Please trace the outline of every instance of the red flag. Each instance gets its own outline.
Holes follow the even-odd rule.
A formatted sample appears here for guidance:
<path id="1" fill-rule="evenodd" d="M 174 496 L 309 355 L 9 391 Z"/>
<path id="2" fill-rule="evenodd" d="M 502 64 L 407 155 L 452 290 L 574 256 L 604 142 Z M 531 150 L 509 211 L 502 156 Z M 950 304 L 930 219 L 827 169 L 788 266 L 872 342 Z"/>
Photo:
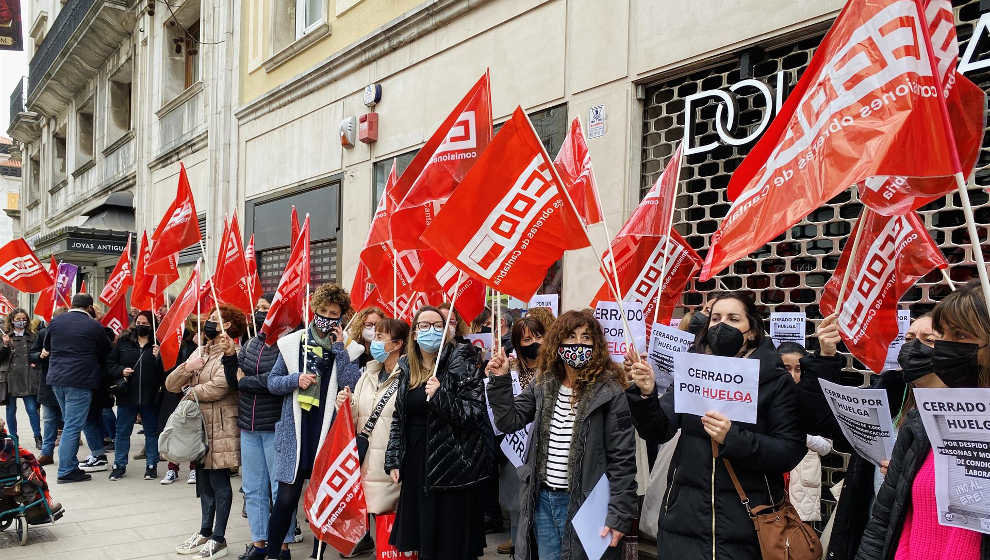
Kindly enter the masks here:
<path id="1" fill-rule="evenodd" d="M 252 292 L 251 298 L 252 300 L 252 305 L 255 305 L 262 295 L 262 285 L 260 276 L 258 272 L 258 268 L 254 246 L 255 246 L 253 233 L 245 250 L 245 258 L 248 269 L 248 273 L 252 280 L 251 284 Z"/>
<path id="2" fill-rule="evenodd" d="M 591 162 L 590 153 L 578 118 L 574 118 L 567 135 L 554 161 L 554 165 L 560 177 L 567 189 L 578 213 L 583 219 L 586 224 L 594 224 L 603 221 L 603 212 L 599 205 L 596 193 L 597 187 Z"/>
<path id="3" fill-rule="evenodd" d="M 261 330 L 266 336 L 266 344 L 271 345 L 276 343 L 277 339 L 298 327 L 304 320 L 303 312 L 306 300 L 309 296 L 307 287 L 310 276 L 310 222 L 307 214 L 298 238 L 294 241 L 293 248 Z"/>
<path id="4" fill-rule="evenodd" d="M 127 328 L 129 321 L 127 310 L 126 298 L 119 296 L 100 320 L 101 325 L 112 330 L 117 335 Z"/>
<path id="5" fill-rule="evenodd" d="M 198 262 L 189 279 L 175 302 L 159 323 L 156 333 L 156 338 L 160 344 L 160 355 L 164 366 L 166 370 L 171 368 L 175 365 L 181 343 L 185 320 L 190 315 L 195 312 L 199 293 L 200 279 L 200 270 Z"/>
<path id="6" fill-rule="evenodd" d="M 40 261 L 23 238 L 19 238 L 9 242 L 0 248 L 0 279 L 21 292 L 38 293 L 54 283 L 54 275 L 45 269 Z"/>
<path id="7" fill-rule="evenodd" d="M 947 132 L 942 125 L 939 93 L 924 42 L 925 29 L 914 2 L 901 0 L 849 1 L 821 43 L 806 70 L 771 125 L 732 176 L 727 192 L 734 202 L 713 237 L 700 278 L 706 280 L 775 237 L 852 184 L 876 175 L 897 175 L 915 177 L 950 177 L 955 171 Z"/>
<path id="8" fill-rule="evenodd" d="M 406 288 L 407 283 L 419 272 L 419 265 L 409 276 L 395 269 L 396 261 L 389 228 L 389 221 L 394 205 L 393 199 L 395 195 L 394 191 L 397 181 L 395 159 L 385 185 L 384 191 L 375 212 L 364 248 L 360 254 L 360 262 L 367 271 L 368 279 L 376 285 L 383 298 L 387 300 L 394 298 L 393 290 Z M 359 271 L 355 283 L 361 276 Z M 399 284 L 394 289 L 393 284 Z M 352 290 L 352 297 L 356 293 Z"/>
<path id="9" fill-rule="evenodd" d="M 291 252 L 292 245 L 298 237 L 299 233 L 299 223 L 297 211 L 295 205 L 292 205 L 291 209 L 290 220 L 291 224 L 290 245 L 290 254 Z"/>
<path id="10" fill-rule="evenodd" d="M 935 268 L 944 268 L 949 266 L 915 212 L 902 216 L 882 216 L 865 208 L 851 236 L 847 241 L 838 266 L 825 286 L 820 302 L 821 313 L 826 316 L 834 313 L 841 282 L 848 283 L 838 322 L 840 334 L 850 352 L 874 372 L 882 371 L 889 346 L 898 333 L 896 318 L 898 301 L 917 281 Z M 856 236 L 864 235 L 850 266 L 850 255 Z"/>
<path id="11" fill-rule="evenodd" d="M 487 71 L 476 83 L 419 151 L 399 179 L 394 190 L 395 207 L 389 222 L 393 242 L 397 250 L 421 248 L 420 236 L 444 203 L 466 175 L 492 138 L 491 98 L 489 76 Z"/>
<path id="12" fill-rule="evenodd" d="M 118 299 L 123 297 L 128 289 L 135 283 L 131 273 L 130 254 L 130 246 L 131 240 L 129 235 L 126 245 L 113 270 L 107 280 L 99 298 L 104 303 L 109 306 L 114 305 Z M 84 288 L 80 290 L 85 292 Z"/>
<path id="13" fill-rule="evenodd" d="M 445 259 L 492 288 L 528 302 L 544 279 L 547 269 L 562 256 L 564 251 L 589 246 L 589 241 L 564 190 L 552 171 L 552 164 L 525 113 L 518 106 L 511 119 L 507 121 L 421 238 Z"/>
<path id="14" fill-rule="evenodd" d="M 217 265 L 213 280 L 217 295 L 221 302 L 229 304 L 249 315 L 253 312 L 254 306 L 251 296 L 250 277 L 241 240 L 239 226 L 235 213 L 229 225 L 225 225 L 224 231 L 220 246 Z"/>
<path id="15" fill-rule="evenodd" d="M 350 294 L 352 305 L 354 309 L 360 309 L 371 306 L 376 306 L 382 309 L 389 316 L 395 317 L 395 310 L 393 309 L 392 302 L 383 298 L 381 292 L 372 279 L 367 267 L 364 263 L 359 261 L 357 270 Z"/>
<path id="16" fill-rule="evenodd" d="M 200 284 L 198 300 L 199 301 L 198 306 L 200 313 L 209 314 L 216 304 L 216 300 L 213 298 L 214 282 L 212 278 Z"/>
<path id="17" fill-rule="evenodd" d="M 361 466 L 357 448 L 356 437 L 348 399 L 340 410 L 315 458 L 309 485 L 304 495 L 304 509 L 312 531 L 316 537 L 330 545 L 342 555 L 351 554 L 365 535 L 368 529 L 365 497 L 361 480 Z"/>
<path id="18" fill-rule="evenodd" d="M 79 292 L 80 293 L 87 293 L 87 289 L 85 280 L 83 280 L 80 285 Z"/>
<path id="19" fill-rule="evenodd" d="M 191 245 L 197 243 L 201 240 L 196 209 L 193 196 L 184 165 L 180 161 L 180 172 L 176 197 L 158 225 L 152 236 L 153 244 L 146 272 L 156 274 L 171 273 L 173 267 L 169 262 L 169 257 Z"/>
<path id="20" fill-rule="evenodd" d="M 153 275 L 146 273 L 146 267 L 151 254 L 146 231 L 142 236 L 139 246 L 136 263 L 133 284 L 133 290 L 131 296 L 131 305 L 141 310 L 154 310 L 154 303 L 153 301 L 155 294 L 152 289 Z"/>
<path id="21" fill-rule="evenodd" d="M 2 294 L 0 294 L 0 316 L 7 316 L 13 311 L 14 307 L 8 299 Z"/>
<path id="22" fill-rule="evenodd" d="M 414 281 L 414 285 L 421 285 L 417 290 L 425 294 L 431 305 L 435 306 L 445 302 L 454 301 L 454 305 L 463 320 L 469 323 L 475 319 L 485 307 L 486 288 L 484 283 L 473 278 L 467 274 L 459 275 L 459 269 L 432 250 L 424 250 L 420 255 L 424 263 L 423 270 L 430 271 L 428 275 L 422 274 Z M 580 228 L 580 224 L 574 223 L 575 227 Z"/>
<path id="23" fill-rule="evenodd" d="M 46 321 L 51 322 L 55 306 L 55 285 L 53 284 L 40 292 L 34 308 L 34 314 L 45 319 Z"/>

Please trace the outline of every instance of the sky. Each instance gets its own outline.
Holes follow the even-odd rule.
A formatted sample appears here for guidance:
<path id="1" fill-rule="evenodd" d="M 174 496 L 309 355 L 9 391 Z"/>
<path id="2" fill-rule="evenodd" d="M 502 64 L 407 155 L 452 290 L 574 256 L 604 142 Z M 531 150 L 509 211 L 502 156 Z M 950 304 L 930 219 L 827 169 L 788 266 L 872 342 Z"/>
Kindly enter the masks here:
<path id="1" fill-rule="evenodd" d="M 18 80 L 27 73 L 28 59 L 26 51 L 0 51 L 0 97 L 3 101 L 0 105 L 0 135 L 9 136 L 6 132 L 9 124 L 9 104 L 10 94 L 16 85 Z M 32 22 L 28 21 L 31 13 L 31 0 L 21 0 L 22 32 L 26 35 L 26 31 Z M 25 43 L 30 40 L 29 36 L 25 38 Z"/>

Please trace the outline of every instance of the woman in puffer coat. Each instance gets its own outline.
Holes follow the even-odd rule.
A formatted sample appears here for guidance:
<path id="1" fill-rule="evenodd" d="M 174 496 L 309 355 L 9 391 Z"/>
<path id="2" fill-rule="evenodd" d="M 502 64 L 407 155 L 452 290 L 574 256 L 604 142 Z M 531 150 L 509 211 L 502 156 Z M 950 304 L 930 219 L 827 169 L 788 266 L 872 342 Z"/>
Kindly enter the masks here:
<path id="1" fill-rule="evenodd" d="M 198 554 L 208 557 L 227 554 L 225 534 L 233 497 L 230 482 L 230 470 L 240 465 L 237 392 L 227 384 L 227 371 L 236 373 L 238 345 L 233 341 L 247 332 L 244 314 L 232 307 L 221 304 L 219 312 L 214 311 L 203 325 L 204 343 L 185 362 L 170 373 L 166 379 L 166 388 L 173 392 L 184 391 L 186 400 L 197 399 L 203 415 L 209 450 L 197 468 L 196 487 L 202 508 L 201 529 L 175 548 L 178 554 Z"/>
<path id="2" fill-rule="evenodd" d="M 679 560 L 712 559 L 760 559 L 761 553 L 755 529 L 731 481 L 723 459 L 730 461 L 753 507 L 779 503 L 786 495 L 783 474 L 794 468 L 806 453 L 805 434 L 800 430 L 795 383 L 782 367 L 772 343 L 763 330 L 763 322 L 750 298 L 741 294 L 716 294 L 711 302 L 711 313 L 707 323 L 697 334 L 693 351 L 722 356 L 748 358 L 760 361 L 756 424 L 730 420 L 718 412 L 710 412 L 703 416 L 674 413 L 674 390 L 658 399 L 653 373 L 649 365 L 641 361 L 630 365 L 630 371 L 635 385 L 627 393 L 636 429 L 646 441 L 666 442 L 680 429 L 681 435 L 672 459 L 667 492 L 659 518 L 658 551 L 660 557 Z M 718 459 L 713 456 L 713 445 L 717 445 Z"/>

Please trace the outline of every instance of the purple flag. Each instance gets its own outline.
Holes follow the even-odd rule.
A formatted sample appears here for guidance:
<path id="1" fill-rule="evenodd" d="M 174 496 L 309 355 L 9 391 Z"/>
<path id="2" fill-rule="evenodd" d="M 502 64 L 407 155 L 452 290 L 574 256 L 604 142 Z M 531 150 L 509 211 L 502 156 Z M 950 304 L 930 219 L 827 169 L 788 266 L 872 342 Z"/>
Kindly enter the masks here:
<path id="1" fill-rule="evenodd" d="M 78 272 L 78 266 L 67 263 L 59 263 L 56 281 L 56 305 L 67 305 L 68 307 L 75 283 L 75 279 Z"/>

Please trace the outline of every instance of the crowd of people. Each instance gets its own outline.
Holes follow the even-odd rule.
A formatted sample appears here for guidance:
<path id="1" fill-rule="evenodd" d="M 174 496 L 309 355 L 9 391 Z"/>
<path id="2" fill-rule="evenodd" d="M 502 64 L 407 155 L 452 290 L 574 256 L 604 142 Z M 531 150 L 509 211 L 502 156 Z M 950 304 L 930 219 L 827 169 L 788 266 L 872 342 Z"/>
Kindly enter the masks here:
<path id="1" fill-rule="evenodd" d="M 821 457 L 850 447 L 826 403 L 818 379 L 856 386 L 863 378 L 847 374 L 835 315 L 822 319 L 809 351 L 797 343 L 773 345 L 760 312 L 746 293 L 715 293 L 679 323 L 695 337 L 691 352 L 759 361 L 757 421 L 745 424 L 713 411 L 700 416 L 675 412 L 673 390 L 659 386 L 647 356 L 630 353 L 622 363 L 613 362 L 602 328 L 590 309 L 565 311 L 557 318 L 544 310 L 484 312 L 469 325 L 449 306 L 419 308 L 408 323 L 377 308 L 353 309 L 346 290 L 326 283 L 310 294 L 311 322 L 273 342 L 247 325 L 262 326 L 269 304 L 262 299 L 250 317 L 227 304 L 188 320 L 176 367 L 166 371 L 152 330 L 164 310 L 134 311 L 128 328 L 117 336 L 99 325 L 91 295 L 79 294 L 46 325 L 33 324 L 26 310 L 16 309 L 6 317 L 0 349 L 0 398 L 6 406 L 6 428 L 17 435 L 17 407 L 25 407 L 38 457 L 22 449 L 39 468 L 53 464 L 57 446 L 57 483 L 84 483 L 103 470 L 112 482 L 127 476 L 132 432 L 139 423 L 144 433 L 144 479 L 170 485 L 180 479 L 181 464 L 170 463 L 160 479 L 159 435 L 166 420 L 184 399 L 197 403 L 205 424 L 208 452 L 189 468 L 202 511 L 200 526 L 175 548 L 178 554 L 212 559 L 229 554 L 225 530 L 235 502 L 231 476 L 239 474 L 251 536 L 240 559 L 287 559 L 303 520 L 298 503 L 338 409 L 350 405 L 361 461 L 362 482 L 369 516 L 396 514 L 388 545 L 428 560 L 476 559 L 484 553 L 487 535 L 508 514 L 510 540 L 497 549 L 520 560 L 586 558 L 572 520 L 603 475 L 608 479 L 608 510 L 600 536 L 608 539 L 606 558 L 619 558 L 623 537 L 635 531 L 643 503 L 642 488 L 659 454 L 667 457 L 657 536 L 660 558 L 761 558 L 761 547 L 747 508 L 791 501 L 804 521 L 822 521 Z M 897 359 L 902 369 L 871 376 L 870 386 L 886 389 L 898 434 L 892 456 L 879 468 L 852 452 L 834 515 L 823 538 L 829 560 L 978 559 L 990 548 L 983 533 L 939 525 L 935 508 L 933 454 L 912 397 L 912 387 L 990 387 L 990 319 L 979 285 L 962 286 L 912 323 Z M 499 439 L 530 426 L 527 450 L 517 468 L 500 452 Z M 469 332 L 493 334 L 489 357 L 464 337 Z M 362 554 L 376 547 L 370 531 L 352 554 Z M 80 436 L 84 436 L 91 456 L 79 461 Z M 733 481 L 745 489 L 749 501 L 741 502 Z"/>

